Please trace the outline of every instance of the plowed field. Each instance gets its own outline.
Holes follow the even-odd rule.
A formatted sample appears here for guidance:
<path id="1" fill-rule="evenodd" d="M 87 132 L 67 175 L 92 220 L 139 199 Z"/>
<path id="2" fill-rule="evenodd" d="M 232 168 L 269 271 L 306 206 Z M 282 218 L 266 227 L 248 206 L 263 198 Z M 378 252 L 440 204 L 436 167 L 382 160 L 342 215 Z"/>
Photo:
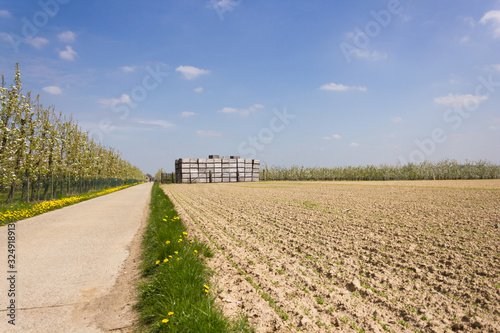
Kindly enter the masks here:
<path id="1" fill-rule="evenodd" d="M 371 182 L 278 182 L 169 185 L 162 187 L 175 204 L 190 232 L 210 241 L 218 254 L 208 262 L 216 272 L 215 291 L 228 314 L 239 313 L 247 314 L 259 331 L 280 331 L 427 332 L 462 331 L 500 332 L 500 180 L 471 181 Z"/>

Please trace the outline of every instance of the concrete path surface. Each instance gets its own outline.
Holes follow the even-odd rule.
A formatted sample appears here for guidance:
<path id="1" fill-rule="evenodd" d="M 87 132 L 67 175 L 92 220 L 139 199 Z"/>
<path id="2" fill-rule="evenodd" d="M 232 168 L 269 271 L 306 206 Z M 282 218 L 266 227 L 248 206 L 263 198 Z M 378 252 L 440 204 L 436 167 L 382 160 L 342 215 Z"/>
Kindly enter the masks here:
<path id="1" fill-rule="evenodd" d="M 146 183 L 14 223 L 16 228 L 11 234 L 15 233 L 15 273 L 10 273 L 8 258 L 8 226 L 0 227 L 0 332 L 128 332 L 135 321 L 134 311 L 130 308 L 135 302 L 135 284 L 139 275 L 137 268 L 143 229 L 149 210 L 149 202 L 152 183 Z M 10 323 L 12 310 L 8 308 L 13 300 L 15 305 L 15 326 Z"/>

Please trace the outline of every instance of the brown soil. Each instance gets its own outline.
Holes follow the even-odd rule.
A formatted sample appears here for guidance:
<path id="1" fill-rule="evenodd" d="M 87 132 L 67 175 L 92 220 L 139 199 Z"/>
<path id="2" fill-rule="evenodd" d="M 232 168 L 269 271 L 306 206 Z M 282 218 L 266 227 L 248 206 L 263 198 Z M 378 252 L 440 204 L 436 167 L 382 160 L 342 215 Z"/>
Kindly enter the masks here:
<path id="1" fill-rule="evenodd" d="M 362 182 L 262 182 L 258 183 L 169 185 L 162 187 L 173 201 L 190 232 L 212 243 L 216 256 L 208 261 L 216 273 L 218 299 L 228 314 L 245 314 L 260 332 L 297 330 L 304 331 L 403 332 L 500 331 L 500 207 L 500 180 L 480 180 L 474 181 Z M 284 321 L 280 313 L 286 313 L 289 317 Z"/>

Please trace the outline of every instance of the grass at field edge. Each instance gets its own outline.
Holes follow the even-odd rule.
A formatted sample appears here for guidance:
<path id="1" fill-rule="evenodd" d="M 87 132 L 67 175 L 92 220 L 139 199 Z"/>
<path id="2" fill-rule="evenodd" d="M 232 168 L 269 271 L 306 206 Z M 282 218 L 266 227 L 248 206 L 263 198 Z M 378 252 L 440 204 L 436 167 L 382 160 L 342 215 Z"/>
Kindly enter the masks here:
<path id="1" fill-rule="evenodd" d="M 139 284 L 139 301 L 135 308 L 139 311 L 140 330 L 144 332 L 254 332 L 248 322 L 246 317 L 240 317 L 234 320 L 224 317 L 222 310 L 215 302 L 215 296 L 210 287 L 209 281 L 211 276 L 211 272 L 204 262 L 204 257 L 208 258 L 213 256 L 211 249 L 205 244 L 189 236 L 172 203 L 155 182 L 152 190 L 148 225 L 143 237 L 142 271 L 144 276 L 144 281 Z"/>

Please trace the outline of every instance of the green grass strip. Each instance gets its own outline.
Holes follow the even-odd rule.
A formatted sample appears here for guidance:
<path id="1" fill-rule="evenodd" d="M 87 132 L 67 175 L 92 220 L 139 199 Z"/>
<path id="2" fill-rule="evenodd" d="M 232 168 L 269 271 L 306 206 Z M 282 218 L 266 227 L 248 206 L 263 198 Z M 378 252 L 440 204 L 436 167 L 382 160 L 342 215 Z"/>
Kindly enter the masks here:
<path id="1" fill-rule="evenodd" d="M 156 183 L 152 190 L 150 207 L 151 211 L 143 240 L 142 269 L 144 280 L 139 286 L 140 292 L 137 306 L 142 330 L 146 332 L 250 332 L 254 331 L 249 325 L 246 317 L 240 317 L 235 320 L 231 320 L 223 316 L 221 308 L 217 306 L 209 283 L 211 272 L 204 262 L 203 257 L 213 257 L 213 252 L 207 245 L 190 236 L 174 208 L 173 204 Z"/>
<path id="2" fill-rule="evenodd" d="M 4 206 L 0 206 L 0 226 L 45 213 L 57 209 L 87 200 L 107 194 L 133 186 L 138 184 L 135 183 L 98 191 L 95 191 L 80 195 L 67 197 L 61 199 L 46 201 L 38 203 L 28 204 L 24 202 L 19 202 Z"/>

